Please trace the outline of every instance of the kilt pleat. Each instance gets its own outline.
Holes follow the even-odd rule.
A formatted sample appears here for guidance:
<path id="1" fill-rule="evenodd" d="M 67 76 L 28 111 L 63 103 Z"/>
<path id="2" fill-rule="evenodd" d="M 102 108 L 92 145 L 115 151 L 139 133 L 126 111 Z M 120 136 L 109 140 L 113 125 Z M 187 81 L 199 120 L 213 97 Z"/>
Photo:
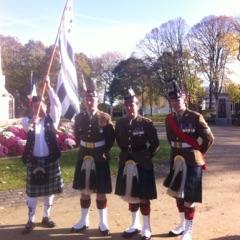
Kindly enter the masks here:
<path id="1" fill-rule="evenodd" d="M 149 200 L 157 198 L 157 194 L 155 178 L 154 171 L 153 169 L 145 169 L 139 165 L 137 165 L 138 172 L 139 178 L 138 182 L 137 187 L 133 188 L 134 190 L 132 193 L 133 197 L 137 197 L 141 199 L 149 199 Z M 124 165 L 120 164 L 116 183 L 115 194 L 120 196 L 124 196 L 126 187 L 125 188 L 126 182 L 124 174 L 123 176 Z"/>
<path id="2" fill-rule="evenodd" d="M 27 196 L 32 197 L 46 196 L 48 195 L 60 193 L 63 191 L 63 180 L 61 176 L 61 170 L 59 162 L 59 160 L 53 161 L 49 161 L 46 157 L 44 164 L 44 168 L 48 174 L 48 182 L 45 184 L 40 185 L 32 184 L 31 177 L 33 170 L 38 164 L 38 160 L 36 157 L 34 160 L 34 164 L 30 163 L 27 166 L 27 171 L 26 188 L 26 192 Z M 43 161 L 41 157 L 41 162 L 39 162 L 39 166 L 43 164 Z"/>
<path id="3" fill-rule="evenodd" d="M 200 166 L 196 166 L 192 167 L 188 166 L 187 169 L 187 174 L 185 186 L 184 191 L 184 200 L 188 202 L 197 202 L 201 203 L 202 201 L 202 167 Z"/>
<path id="4" fill-rule="evenodd" d="M 95 161 L 95 165 L 96 167 L 94 175 L 93 172 L 90 177 L 91 179 L 90 180 L 91 190 L 93 190 L 93 192 L 103 194 L 112 192 L 112 187 L 110 169 L 108 161 Z M 83 161 L 82 159 L 81 159 L 77 161 L 77 162 L 74 175 L 73 184 L 73 188 L 79 190 L 83 190 L 85 187 L 85 177 L 84 172 L 81 168 Z"/>

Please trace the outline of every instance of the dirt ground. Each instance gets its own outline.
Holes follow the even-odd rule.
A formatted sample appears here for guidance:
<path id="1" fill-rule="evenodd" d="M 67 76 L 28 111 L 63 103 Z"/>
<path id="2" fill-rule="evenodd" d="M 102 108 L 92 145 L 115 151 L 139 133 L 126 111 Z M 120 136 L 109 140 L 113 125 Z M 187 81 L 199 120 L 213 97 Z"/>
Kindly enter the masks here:
<path id="1" fill-rule="evenodd" d="M 193 226 L 193 239 L 198 240 L 240 240 L 240 182 L 239 178 L 240 162 L 240 149 L 239 145 L 240 133 L 240 127 L 214 127 L 212 129 L 216 138 L 215 144 L 207 155 L 208 169 L 204 174 L 204 180 L 203 203 L 196 206 L 196 214 Z M 21 235 L 21 231 L 27 218 L 27 209 L 24 203 L 13 207 L 0 207 L 0 240 L 49 240 L 68 240 L 91 239 L 122 239 L 121 233 L 130 223 L 130 215 L 127 209 L 127 204 L 112 193 L 108 198 L 109 225 L 111 232 L 110 236 L 106 237 L 101 237 L 98 232 L 98 213 L 95 206 L 95 196 L 93 196 L 90 217 L 90 228 L 83 234 L 69 234 L 70 227 L 78 220 L 80 214 L 79 197 L 75 195 L 71 197 L 60 197 L 56 201 L 52 211 L 52 218 L 57 223 L 57 227 L 49 230 L 38 225 L 33 232 L 28 235 Z M 151 205 L 152 212 L 151 212 L 152 240 L 161 239 L 170 239 L 167 235 L 168 231 L 178 222 L 178 217 L 174 199 L 165 194 L 165 189 L 162 185 L 164 174 L 160 174 L 157 179 L 158 199 L 153 201 Z M 40 200 L 38 205 L 36 221 L 40 223 L 42 214 L 42 201 Z M 158 166 L 160 173 L 162 168 L 166 173 L 166 164 Z M 139 235 L 131 239 L 141 239 Z M 174 240 L 180 238 L 170 238 Z"/>

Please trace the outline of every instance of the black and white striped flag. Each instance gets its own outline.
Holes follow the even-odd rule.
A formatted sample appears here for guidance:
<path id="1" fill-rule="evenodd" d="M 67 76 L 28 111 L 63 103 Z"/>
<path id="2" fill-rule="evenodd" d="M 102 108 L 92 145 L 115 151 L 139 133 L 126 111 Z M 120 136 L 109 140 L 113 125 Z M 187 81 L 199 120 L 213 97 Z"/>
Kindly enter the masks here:
<path id="1" fill-rule="evenodd" d="M 75 67 L 75 63 L 74 54 L 72 46 L 70 42 L 70 36 L 72 28 L 72 0 L 68 0 L 65 10 L 63 19 L 61 32 L 59 38 L 60 57 L 61 61 L 61 68 L 58 76 L 57 89 L 56 91 L 62 105 L 62 116 L 69 119 L 73 118 L 75 114 L 79 112 L 79 102 L 78 91 L 77 76 Z"/>

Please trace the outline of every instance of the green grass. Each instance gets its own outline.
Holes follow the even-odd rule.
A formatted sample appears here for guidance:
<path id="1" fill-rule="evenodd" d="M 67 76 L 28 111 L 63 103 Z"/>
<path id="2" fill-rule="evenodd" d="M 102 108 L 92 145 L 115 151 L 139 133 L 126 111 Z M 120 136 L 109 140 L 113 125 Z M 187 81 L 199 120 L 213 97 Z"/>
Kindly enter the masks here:
<path id="1" fill-rule="evenodd" d="M 0 191 L 17 189 L 26 187 L 25 186 L 26 170 L 26 166 L 22 162 L 20 158 L 4 159 L 0 160 Z M 76 163 L 78 150 L 76 148 L 75 150 L 71 150 L 63 153 L 61 159 L 61 165 L 64 181 L 66 184 L 72 181 Z M 168 158 L 169 152 L 169 147 L 166 141 L 162 140 L 160 143 L 160 148 L 154 157 L 154 162 L 157 163 Z M 118 166 L 118 161 L 119 149 L 115 144 L 111 151 L 111 162 L 110 160 L 111 171 L 113 175 L 116 175 Z"/>

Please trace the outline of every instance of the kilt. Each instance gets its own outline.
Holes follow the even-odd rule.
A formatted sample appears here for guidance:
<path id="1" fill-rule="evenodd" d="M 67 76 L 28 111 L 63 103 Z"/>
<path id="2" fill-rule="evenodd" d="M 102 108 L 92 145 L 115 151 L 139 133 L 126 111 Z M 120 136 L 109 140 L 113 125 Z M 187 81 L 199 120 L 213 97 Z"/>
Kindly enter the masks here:
<path id="1" fill-rule="evenodd" d="M 187 173 L 184 191 L 184 201 L 189 202 L 197 202 L 201 203 L 202 201 L 202 167 L 200 166 L 187 166 Z"/>
<path id="2" fill-rule="evenodd" d="M 112 191 L 112 187 L 110 170 L 109 163 L 108 161 L 94 161 L 95 163 L 95 168 L 94 179 L 92 179 L 94 183 L 95 184 L 91 184 L 92 188 L 91 190 L 95 193 L 104 194 L 113 192 Z M 73 184 L 73 189 L 79 190 L 83 190 L 85 188 L 84 181 L 85 176 L 84 175 L 84 171 L 81 171 L 82 163 L 83 163 L 83 159 L 79 159 L 77 162 L 74 175 Z"/>
<path id="3" fill-rule="evenodd" d="M 153 169 L 145 169 L 139 164 L 137 164 L 138 174 L 139 178 L 137 183 L 135 183 L 135 187 L 133 196 L 131 197 L 136 197 L 142 199 L 149 199 L 149 200 L 157 198 L 157 194 L 156 187 L 154 171 Z M 115 194 L 120 196 L 124 196 L 126 187 L 125 188 L 126 183 L 125 178 L 123 175 L 124 168 L 124 164 L 120 163 L 116 182 Z"/>
<path id="4" fill-rule="evenodd" d="M 183 197 L 184 201 L 194 203 L 192 202 L 197 202 L 201 203 L 202 201 L 202 167 L 200 166 L 187 166 L 187 172 L 184 187 L 184 191 Z M 182 178 L 182 176 L 181 171 L 177 176 L 173 186 L 172 187 L 173 191 L 177 191 L 177 190 L 181 184 Z M 168 188 L 170 183 L 172 180 L 174 173 L 172 166 L 171 167 L 170 172 L 166 178 L 163 183 L 164 186 Z M 174 197 L 176 196 L 170 195 Z"/>
<path id="5" fill-rule="evenodd" d="M 60 193 L 63 191 L 63 181 L 61 175 L 61 171 L 59 162 L 59 158 L 55 161 L 49 160 L 49 158 L 47 157 L 43 157 L 39 158 L 35 157 L 31 162 L 27 164 L 27 171 L 26 188 L 26 192 L 27 196 L 32 197 L 48 196 L 49 195 Z M 32 178 L 32 174 L 34 170 L 37 166 L 42 167 L 43 165 L 45 170 L 48 174 L 48 179 L 47 183 L 43 184 L 33 184 Z"/>

